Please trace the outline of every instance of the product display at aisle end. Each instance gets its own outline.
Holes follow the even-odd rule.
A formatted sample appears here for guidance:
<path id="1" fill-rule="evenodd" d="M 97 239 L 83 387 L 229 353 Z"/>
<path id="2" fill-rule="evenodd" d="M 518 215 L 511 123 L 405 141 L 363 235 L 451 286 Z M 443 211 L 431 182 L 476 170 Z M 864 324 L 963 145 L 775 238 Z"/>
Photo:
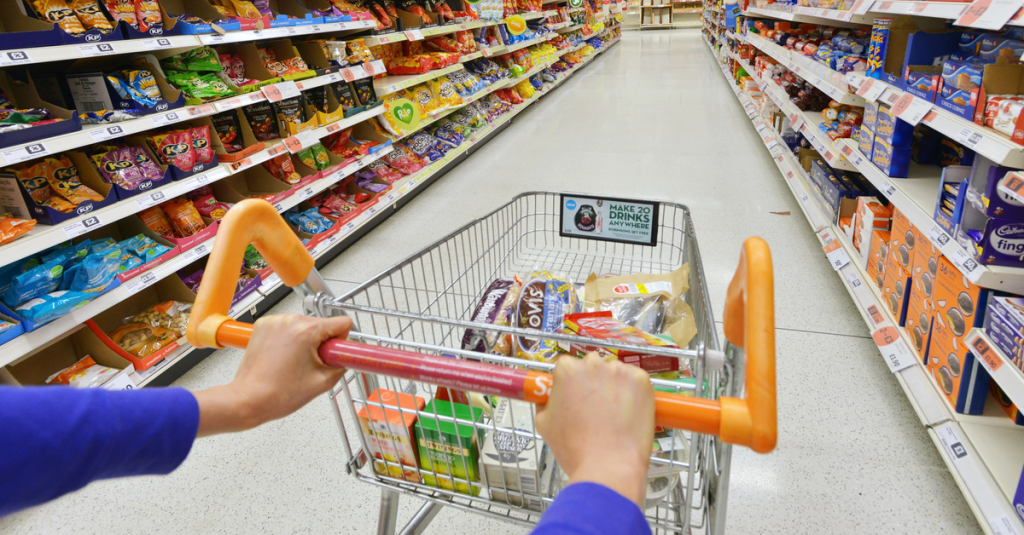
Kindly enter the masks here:
<path id="1" fill-rule="evenodd" d="M 24 60 L 0 69 L 0 202 L 0 348 L 0 377 L 9 384 L 41 384 L 70 364 L 68 354 L 88 354 L 96 364 L 116 371 L 88 385 L 122 389 L 171 382 L 210 353 L 188 345 L 183 333 L 222 218 L 243 199 L 260 198 L 272 203 L 320 264 L 328 262 L 509 124 L 512 119 L 618 42 L 620 15 L 609 15 L 605 4 L 586 3 L 586 10 L 570 14 L 566 6 L 467 4 L 453 13 L 447 5 L 408 4 L 396 11 L 378 12 L 350 4 L 317 6 L 302 16 L 300 4 L 253 8 L 248 1 L 209 9 L 222 32 L 204 35 L 190 17 L 165 15 L 182 9 L 171 0 L 154 2 L 168 35 L 185 32 L 168 47 L 145 40 L 145 50 L 117 46 L 75 61 L 40 37 Z M 246 252 L 229 317 L 258 317 L 286 293 L 280 279 L 254 248 Z M 137 37 L 117 19 L 103 38 L 123 45 Z M 266 9 L 256 30 L 238 8 Z M 55 24 L 49 32 L 71 40 L 78 26 Z M 0 48 L 17 36 L 0 32 Z"/>
<path id="2" fill-rule="evenodd" d="M 1024 10 L 991 10 L 979 18 L 969 5 L 940 2 L 883 2 L 829 3 L 801 2 L 705 2 L 703 37 L 823 247 L 823 253 L 842 280 L 873 337 L 884 362 L 894 374 L 986 533 L 1024 533 L 1024 426 L 1016 406 L 1024 403 L 1024 323 L 1019 318 L 1024 290 L 1024 265 L 1017 241 L 1024 228 L 1024 124 L 1024 89 L 1016 83 L 1023 71 L 1024 31 L 1015 25 Z"/>

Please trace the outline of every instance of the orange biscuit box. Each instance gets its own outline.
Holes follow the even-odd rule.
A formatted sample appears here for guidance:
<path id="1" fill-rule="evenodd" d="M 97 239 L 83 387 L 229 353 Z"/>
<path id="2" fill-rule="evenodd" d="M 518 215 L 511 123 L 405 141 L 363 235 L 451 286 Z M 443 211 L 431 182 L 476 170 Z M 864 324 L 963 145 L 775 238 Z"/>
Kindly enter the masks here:
<path id="1" fill-rule="evenodd" d="M 870 248 L 866 264 L 866 272 L 869 279 L 880 291 L 884 284 L 884 276 L 889 244 L 891 233 L 885 230 L 874 230 Z"/>

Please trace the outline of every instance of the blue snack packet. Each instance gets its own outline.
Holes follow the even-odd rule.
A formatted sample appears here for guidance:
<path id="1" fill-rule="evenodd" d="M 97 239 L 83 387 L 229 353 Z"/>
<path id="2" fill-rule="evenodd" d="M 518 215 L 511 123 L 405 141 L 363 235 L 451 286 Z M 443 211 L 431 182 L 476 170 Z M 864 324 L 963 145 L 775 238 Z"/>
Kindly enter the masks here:
<path id="1" fill-rule="evenodd" d="M 64 269 L 61 257 L 57 258 L 30 269 L 15 277 L 13 283 L 3 295 L 3 301 L 9 308 L 14 308 L 25 302 L 53 291 L 57 290 L 61 283 Z"/>
<path id="2" fill-rule="evenodd" d="M 145 264 L 157 258 L 170 250 L 169 247 L 161 245 L 143 234 L 140 234 L 122 241 L 118 245 L 121 249 L 134 255 L 142 259 Z"/>
<path id="3" fill-rule="evenodd" d="M 92 296 L 84 293 L 69 291 L 57 291 L 40 296 L 23 304 L 16 309 L 16 313 L 27 320 L 41 324 L 63 316 L 91 300 Z"/>
<path id="4" fill-rule="evenodd" d="M 88 255 L 78 268 L 74 279 L 68 288 L 73 292 L 90 293 L 103 291 L 115 279 L 121 265 L 121 258 L 122 254 L 120 248 L 114 248 L 102 253 Z"/>
<path id="5" fill-rule="evenodd" d="M 121 263 L 118 271 L 122 273 L 140 266 L 144 264 L 143 260 L 128 252 L 124 252 L 121 257 Z"/>
<path id="6" fill-rule="evenodd" d="M 81 262 L 88 254 L 88 249 L 92 241 L 88 239 L 80 243 L 71 245 L 71 246 L 58 249 L 47 254 L 42 257 L 43 262 L 45 263 L 58 258 L 62 260 L 62 264 L 65 270 Z"/>
<path id="7" fill-rule="evenodd" d="M 116 246 L 117 242 L 112 238 L 105 238 L 93 243 L 89 247 L 89 254 L 96 254 L 104 252 Z"/>

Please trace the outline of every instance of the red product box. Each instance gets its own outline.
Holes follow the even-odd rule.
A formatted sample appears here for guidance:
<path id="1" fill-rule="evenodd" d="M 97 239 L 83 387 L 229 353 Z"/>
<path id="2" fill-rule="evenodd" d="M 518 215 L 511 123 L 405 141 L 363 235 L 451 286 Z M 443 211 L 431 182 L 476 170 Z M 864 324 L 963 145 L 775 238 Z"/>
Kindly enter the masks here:
<path id="1" fill-rule="evenodd" d="M 674 344 L 614 319 L 611 311 L 596 312 L 565 315 L 564 322 L 567 328 L 576 334 L 596 339 L 628 343 L 649 345 L 662 348 L 679 348 Z M 611 353 L 624 363 L 638 366 L 649 373 L 659 373 L 679 370 L 679 362 L 677 358 L 648 354 L 627 350 L 608 349 L 593 347 L 583 344 L 572 344 L 570 350 L 579 353 L 594 351 Z"/>

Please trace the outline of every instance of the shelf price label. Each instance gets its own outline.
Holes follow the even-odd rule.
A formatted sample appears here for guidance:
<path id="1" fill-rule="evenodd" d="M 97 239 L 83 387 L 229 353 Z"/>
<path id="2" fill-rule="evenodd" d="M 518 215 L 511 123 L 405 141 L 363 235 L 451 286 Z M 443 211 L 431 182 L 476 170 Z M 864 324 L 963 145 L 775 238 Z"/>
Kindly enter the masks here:
<path id="1" fill-rule="evenodd" d="M 998 30 L 1004 26 L 1017 11 L 1024 7 L 1024 0 L 976 0 L 968 5 L 954 24 L 959 26 L 963 26 L 993 30 Z"/>
<path id="2" fill-rule="evenodd" d="M 997 190 L 1001 196 L 1019 202 L 1024 203 L 1024 176 L 1017 172 L 1010 172 L 998 183 Z"/>
<path id="3" fill-rule="evenodd" d="M 917 98 L 909 93 L 904 93 L 895 103 L 892 110 L 895 115 L 906 122 L 916 126 L 931 110 L 932 105 L 922 99 Z"/>
<path id="4" fill-rule="evenodd" d="M 38 142 L 14 149 L 7 150 L 0 152 L 4 160 L 7 164 L 13 164 L 36 158 L 42 157 L 51 153 L 49 149 L 43 142 Z"/>
<path id="5" fill-rule="evenodd" d="M 180 116 L 177 111 L 172 111 L 164 114 L 151 116 L 150 119 L 155 126 L 158 127 L 182 121 L 185 117 Z"/>
<path id="6" fill-rule="evenodd" d="M 124 128 L 120 125 L 113 125 L 103 128 L 97 128 L 89 131 L 89 135 L 94 142 L 99 142 L 125 135 Z"/>
<path id="7" fill-rule="evenodd" d="M 311 186 L 305 188 L 298 192 L 297 197 L 302 201 L 307 199 L 313 197 L 316 193 Z"/>
<path id="8" fill-rule="evenodd" d="M 972 148 L 974 148 L 984 139 L 984 135 L 980 132 L 970 127 L 963 127 L 957 134 L 955 138 L 959 142 Z"/>
<path id="9" fill-rule="evenodd" d="M 294 81 L 287 81 L 265 86 L 261 89 L 269 102 L 278 102 L 284 99 L 296 97 L 300 95 L 300 91 Z"/>
<path id="10" fill-rule="evenodd" d="M 976 354 L 980 357 L 983 364 L 987 367 L 990 372 L 995 372 L 1003 364 L 1003 360 L 997 355 L 995 350 L 980 336 L 976 336 L 974 340 L 970 344 Z"/>
<path id="11" fill-rule="evenodd" d="M 881 325 L 885 320 L 883 315 L 876 304 L 872 304 L 866 307 L 866 311 L 870 319 L 875 326 Z"/>
<path id="12" fill-rule="evenodd" d="M 844 248 L 842 248 L 838 240 L 833 240 L 825 245 L 823 249 L 830 263 L 834 270 L 839 270 L 851 261 Z"/>
<path id="13" fill-rule="evenodd" d="M 124 285 L 129 295 L 133 295 L 157 282 L 158 278 L 154 272 L 150 271 L 146 271 L 137 277 L 129 280 Z"/>
<path id="14" fill-rule="evenodd" d="M 67 238 L 70 239 L 80 236 L 90 231 L 103 225 L 102 221 L 98 215 L 93 215 L 80 221 L 66 225 L 62 229 Z"/>
<path id="15" fill-rule="evenodd" d="M 881 191 L 885 196 L 891 200 L 892 196 L 895 194 L 897 190 L 894 185 L 887 180 L 883 180 Z"/>
<path id="16" fill-rule="evenodd" d="M 81 56 L 84 57 L 91 57 L 111 55 L 116 53 L 114 46 L 110 43 L 98 43 L 100 44 L 85 45 L 81 45 L 77 47 Z"/>
<path id="17" fill-rule="evenodd" d="M 951 241 L 950 235 L 940 226 L 936 224 L 931 227 L 928 231 L 927 236 L 937 247 L 942 248 Z"/>
<path id="18" fill-rule="evenodd" d="M 8 66 L 32 63 L 33 61 L 27 50 L 12 50 L 0 53 L 0 66 Z"/>
<path id="19" fill-rule="evenodd" d="M 902 340 L 896 327 L 888 325 L 873 331 L 872 337 L 882 354 L 886 363 L 889 367 L 891 372 L 895 373 L 914 365 L 917 361 L 915 356 L 905 342 Z"/>
<path id="20" fill-rule="evenodd" d="M 973 258 L 962 248 L 958 244 L 954 244 L 946 249 L 954 249 L 948 253 L 944 250 L 943 253 L 948 258 L 957 266 L 959 270 L 970 277 L 974 272 L 983 269 L 978 262 Z"/>
<path id="21" fill-rule="evenodd" d="M 969 458 L 968 452 L 963 444 L 962 440 L 954 427 L 955 423 L 949 422 L 934 428 L 936 434 L 950 459 L 955 463 L 962 461 Z"/>
<path id="22" fill-rule="evenodd" d="M 423 40 L 424 37 L 421 31 L 417 29 L 412 30 L 408 30 L 404 32 L 405 36 L 410 41 L 414 41 Z"/>
<path id="23" fill-rule="evenodd" d="M 144 46 L 147 50 L 156 49 L 171 48 L 173 45 L 170 39 L 164 38 L 159 38 L 157 39 L 151 39 L 143 40 L 142 42 Z"/>
<path id="24" fill-rule="evenodd" d="M 794 113 L 789 116 L 790 122 L 790 126 L 795 130 L 799 130 L 804 121 L 802 117 L 798 113 Z"/>
<path id="25" fill-rule="evenodd" d="M 856 94 L 864 98 L 869 101 L 876 101 L 882 94 L 885 90 L 885 85 L 881 83 L 877 83 L 873 78 L 866 78 L 858 89 Z"/>
<path id="26" fill-rule="evenodd" d="M 136 203 L 140 210 L 148 208 L 167 200 L 167 195 L 162 191 L 157 191 L 148 195 L 144 195 L 136 199 Z"/>

